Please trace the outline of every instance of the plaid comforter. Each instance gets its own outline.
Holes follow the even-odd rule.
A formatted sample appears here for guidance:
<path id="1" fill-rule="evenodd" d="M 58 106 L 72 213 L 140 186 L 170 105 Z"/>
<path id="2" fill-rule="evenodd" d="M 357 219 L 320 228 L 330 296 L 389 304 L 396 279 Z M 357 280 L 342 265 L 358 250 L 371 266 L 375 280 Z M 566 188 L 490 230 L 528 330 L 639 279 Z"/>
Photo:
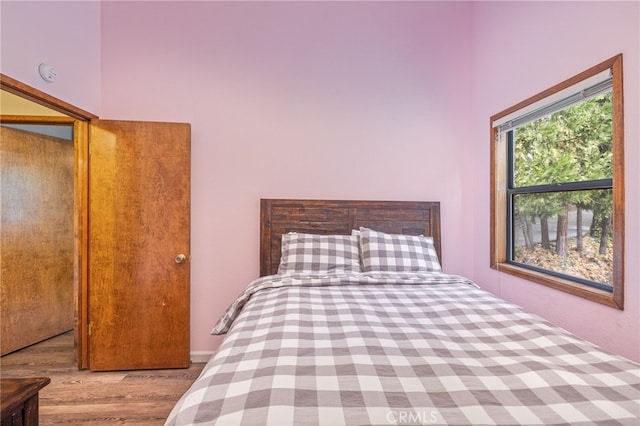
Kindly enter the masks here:
<path id="1" fill-rule="evenodd" d="M 440 273 L 418 274 L 378 273 L 354 275 L 265 277 L 253 282 L 218 322 L 213 333 L 228 333 L 223 343 L 191 388 L 173 409 L 165 425 L 405 425 L 447 424 L 452 425 L 638 425 L 640 416 L 640 365 L 605 351 L 481 289 L 464 278 Z"/>

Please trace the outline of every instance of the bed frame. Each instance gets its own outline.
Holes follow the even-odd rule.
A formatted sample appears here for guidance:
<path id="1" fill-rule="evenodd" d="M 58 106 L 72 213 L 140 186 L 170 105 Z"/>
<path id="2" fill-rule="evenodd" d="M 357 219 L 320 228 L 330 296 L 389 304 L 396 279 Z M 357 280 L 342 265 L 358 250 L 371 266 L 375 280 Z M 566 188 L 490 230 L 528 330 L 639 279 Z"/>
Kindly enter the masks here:
<path id="1" fill-rule="evenodd" d="M 382 232 L 412 235 L 423 235 L 432 237 L 439 259 L 442 264 L 440 224 L 440 202 L 392 201 L 331 200 L 281 199 L 261 199 L 260 250 L 260 276 L 271 275 L 277 273 L 281 252 L 281 237 L 283 233 L 293 232 L 323 234 L 350 234 L 352 230 L 361 227 L 366 227 Z"/>

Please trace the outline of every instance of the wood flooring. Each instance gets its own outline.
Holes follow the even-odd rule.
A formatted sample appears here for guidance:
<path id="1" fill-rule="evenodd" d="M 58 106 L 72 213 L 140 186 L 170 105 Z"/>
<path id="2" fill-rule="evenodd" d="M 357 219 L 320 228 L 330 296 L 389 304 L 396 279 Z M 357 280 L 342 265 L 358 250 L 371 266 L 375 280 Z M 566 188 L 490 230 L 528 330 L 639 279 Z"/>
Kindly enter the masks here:
<path id="1" fill-rule="evenodd" d="M 50 377 L 51 383 L 40 391 L 40 425 L 112 425 L 116 424 L 143 425 L 163 425 L 172 407 L 200 373 L 205 364 L 194 363 L 187 369 L 153 370 L 106 372 L 94 372 L 77 369 L 74 357 L 74 345 L 73 332 L 69 332 L 0 358 L 0 374 L 1 378 L 26 377 Z"/>

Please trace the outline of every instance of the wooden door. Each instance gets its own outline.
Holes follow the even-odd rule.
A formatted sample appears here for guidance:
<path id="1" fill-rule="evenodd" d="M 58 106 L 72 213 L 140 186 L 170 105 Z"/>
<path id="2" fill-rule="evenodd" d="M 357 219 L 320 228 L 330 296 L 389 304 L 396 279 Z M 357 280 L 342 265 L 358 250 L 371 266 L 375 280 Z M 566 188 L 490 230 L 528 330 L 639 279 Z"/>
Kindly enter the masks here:
<path id="1" fill-rule="evenodd" d="M 38 133 L 0 126 L 0 184 L 1 202 L 0 225 L 1 235 L 0 266 L 0 356 L 70 330 L 74 328 L 74 150 L 73 141 Z"/>
<path id="2" fill-rule="evenodd" d="M 93 370 L 121 370 L 189 367 L 189 353 L 190 145 L 190 124 L 91 120 L 89 139 L 89 227 L 88 254 L 89 368 Z"/>

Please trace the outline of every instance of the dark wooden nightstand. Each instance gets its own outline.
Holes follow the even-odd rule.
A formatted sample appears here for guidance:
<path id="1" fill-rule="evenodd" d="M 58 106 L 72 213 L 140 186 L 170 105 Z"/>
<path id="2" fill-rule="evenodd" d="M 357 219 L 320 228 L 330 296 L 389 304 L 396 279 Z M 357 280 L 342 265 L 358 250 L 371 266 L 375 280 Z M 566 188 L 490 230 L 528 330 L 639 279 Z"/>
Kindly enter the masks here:
<path id="1" fill-rule="evenodd" d="M 38 392 L 45 386 L 50 383 L 50 378 L 2 378 L 0 381 L 0 398 L 1 426 L 23 425 L 28 426 L 38 425 L 39 421 L 39 411 Z"/>

